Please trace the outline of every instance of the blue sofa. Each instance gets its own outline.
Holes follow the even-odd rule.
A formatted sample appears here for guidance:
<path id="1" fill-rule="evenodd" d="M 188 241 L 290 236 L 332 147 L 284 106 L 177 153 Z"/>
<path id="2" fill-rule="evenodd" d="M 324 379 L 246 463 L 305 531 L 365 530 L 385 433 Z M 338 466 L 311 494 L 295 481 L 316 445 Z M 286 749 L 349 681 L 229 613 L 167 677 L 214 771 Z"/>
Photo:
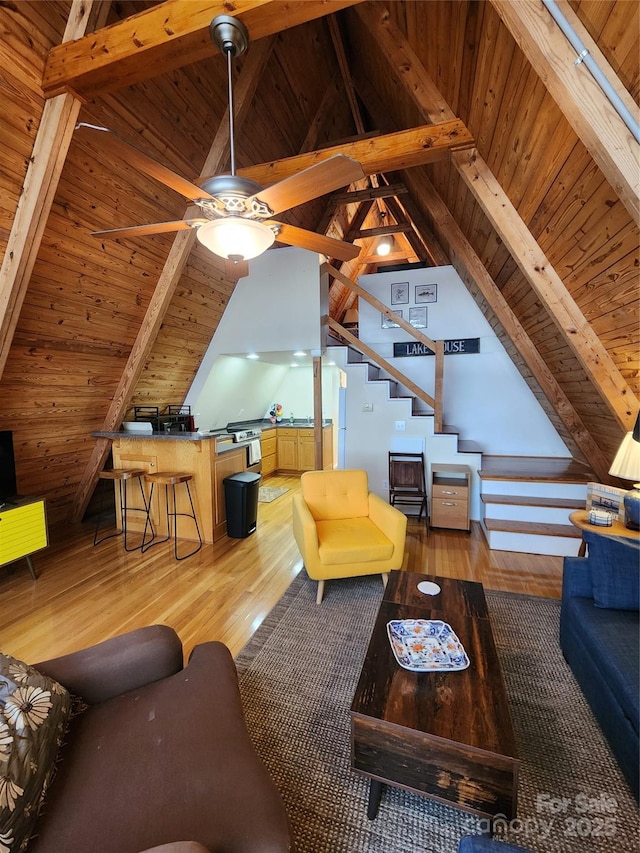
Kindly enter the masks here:
<path id="1" fill-rule="evenodd" d="M 564 557 L 564 566 L 560 632 L 560 643 L 563 653 L 605 736 L 618 763 L 637 799 L 639 790 L 640 623 L 640 542 L 628 539 L 584 531 L 584 538 L 588 548 L 588 557 Z"/>

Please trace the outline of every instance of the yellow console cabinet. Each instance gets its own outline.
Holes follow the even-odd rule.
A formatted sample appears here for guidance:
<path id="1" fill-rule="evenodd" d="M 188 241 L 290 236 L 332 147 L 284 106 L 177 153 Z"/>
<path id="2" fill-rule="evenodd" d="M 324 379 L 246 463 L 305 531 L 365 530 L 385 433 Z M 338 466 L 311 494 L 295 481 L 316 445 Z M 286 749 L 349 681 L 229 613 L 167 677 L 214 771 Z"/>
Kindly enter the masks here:
<path id="1" fill-rule="evenodd" d="M 35 581 L 36 575 L 29 555 L 48 546 L 48 537 L 44 499 L 32 498 L 19 498 L 13 503 L 5 503 L 0 510 L 0 566 L 12 563 L 22 558 L 26 559 L 32 576 Z"/>

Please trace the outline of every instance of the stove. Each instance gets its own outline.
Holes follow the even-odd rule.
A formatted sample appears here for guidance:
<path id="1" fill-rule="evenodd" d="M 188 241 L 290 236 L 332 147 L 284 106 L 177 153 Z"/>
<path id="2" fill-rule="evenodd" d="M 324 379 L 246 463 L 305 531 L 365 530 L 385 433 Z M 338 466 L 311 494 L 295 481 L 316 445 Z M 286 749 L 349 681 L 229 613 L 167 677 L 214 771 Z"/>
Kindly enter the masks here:
<path id="1" fill-rule="evenodd" d="M 261 437 L 261 429 L 257 428 L 250 428 L 252 429 L 241 430 L 233 432 L 233 442 L 240 442 L 255 439 Z"/>

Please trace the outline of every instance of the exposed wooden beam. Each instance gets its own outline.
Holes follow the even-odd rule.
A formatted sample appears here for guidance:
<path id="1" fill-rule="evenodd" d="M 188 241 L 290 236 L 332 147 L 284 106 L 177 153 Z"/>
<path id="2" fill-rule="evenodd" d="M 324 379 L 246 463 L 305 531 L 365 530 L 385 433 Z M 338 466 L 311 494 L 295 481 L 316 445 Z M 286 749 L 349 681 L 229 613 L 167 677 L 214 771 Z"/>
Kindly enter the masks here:
<path id="1" fill-rule="evenodd" d="M 349 192 L 342 192 L 331 195 L 329 201 L 336 206 L 341 205 L 345 205 L 362 201 L 380 198 L 388 198 L 407 193 L 407 188 L 403 185 L 396 183 L 392 185 L 383 185 L 368 189 L 357 190 Z"/>
<path id="2" fill-rule="evenodd" d="M 508 249 L 523 274 L 541 300 L 558 330 L 578 359 L 609 409 L 624 431 L 630 429 L 636 415 L 637 403 L 636 397 L 596 334 L 520 217 L 496 179 L 483 161 L 471 151 L 453 154 L 459 172 Z"/>
<path id="3" fill-rule="evenodd" d="M 491 0 L 494 8 L 577 134 L 635 221 L 640 222 L 640 147 L 627 127 L 584 63 L 575 64 L 578 55 L 541 0 Z M 580 36 L 586 48 L 592 52 L 595 45 L 583 27 Z M 608 67 L 604 57 L 600 56 L 599 62 Z M 638 114 L 634 103 L 633 114 Z M 609 68 L 610 77 L 615 73 Z"/>
<path id="4" fill-rule="evenodd" d="M 0 376 L 2 376 L 36 259 L 82 103 L 70 95 L 61 95 L 45 104 L 0 270 Z M 107 18 L 110 3 L 87 3 L 82 0 L 73 1 L 63 39 L 67 41 L 78 39 L 96 26 L 101 26 Z"/>
<path id="5" fill-rule="evenodd" d="M 355 235 L 355 239 L 360 238 L 370 238 L 407 232 L 412 231 L 412 226 L 405 222 L 404 223 L 392 224 L 366 229 L 362 229 Z"/>
<path id="6" fill-rule="evenodd" d="M 388 202 L 391 212 L 396 215 L 395 208 L 399 208 L 399 213 L 410 220 L 415 230 L 416 242 L 425 247 L 422 252 L 417 251 L 417 247 L 410 235 L 406 235 L 416 250 L 417 255 L 421 260 L 428 261 L 432 266 L 449 265 L 449 260 L 440 243 L 427 223 L 426 218 L 413 200 L 409 193 L 400 200 L 396 198 Z"/>
<path id="7" fill-rule="evenodd" d="M 331 37 L 343 82 L 347 99 L 358 135 L 365 134 L 365 128 L 360 109 L 357 100 L 340 30 L 335 14 L 327 18 Z"/>
<path id="8" fill-rule="evenodd" d="M 217 53 L 217 49 L 210 40 L 209 27 L 211 20 L 219 14 L 235 15 L 246 25 L 252 42 L 335 12 L 355 4 L 361 0 L 306 0 L 300 3 L 287 0 L 208 0 L 167 0 L 139 13 L 102 29 L 92 35 L 52 49 L 47 60 L 43 82 L 43 91 L 47 98 L 66 92 L 74 92 L 87 98 L 113 91 L 197 62 Z"/>
<path id="9" fill-rule="evenodd" d="M 403 88 L 422 109 L 426 119 L 434 123 L 446 122 L 455 118 L 454 114 L 430 76 L 424 68 L 402 32 L 391 19 L 385 4 L 369 0 L 354 9 L 360 21 L 367 29 L 373 42 L 380 50 Z"/>
<path id="10" fill-rule="evenodd" d="M 102 431 L 116 431 L 127 411 L 133 393 L 146 364 L 183 270 L 195 241 L 195 231 L 191 230 L 177 233 L 153 294 L 126 365 L 104 420 Z M 246 116 L 258 82 L 273 48 L 273 38 L 262 40 L 249 54 L 237 83 L 235 99 L 236 126 L 240 127 Z M 77 521 L 81 520 L 91 497 L 98 474 L 102 468 L 111 443 L 105 438 L 98 438 L 79 485 L 74 502 L 72 520 Z M 228 122 L 223 120 L 219 126 L 203 167 L 203 174 L 219 169 L 228 157 L 229 135 Z M 212 253 L 210 262 L 226 280 L 236 282 L 238 278 L 247 274 L 247 264 L 230 265 Z M 191 205 L 185 212 L 185 218 L 190 218 L 195 208 Z"/>
<path id="11" fill-rule="evenodd" d="M 268 186 L 339 153 L 351 157 L 360 163 L 366 175 L 407 168 L 434 162 L 449 156 L 450 151 L 471 146 L 474 142 L 471 134 L 459 118 L 436 125 L 428 125 L 346 144 L 322 149 L 272 162 L 239 169 L 237 173 L 254 181 L 263 186 Z"/>
<path id="12" fill-rule="evenodd" d="M 554 408 L 572 436 L 577 446 L 602 482 L 608 482 L 608 470 L 610 461 L 599 448 L 518 319 L 452 216 L 447 206 L 426 176 L 416 174 L 408 176 L 408 180 L 416 181 L 420 200 L 433 220 L 436 233 L 443 245 L 448 247 L 450 262 L 467 285 L 475 285 L 490 306 L 500 324 L 527 366 L 549 402 Z"/>

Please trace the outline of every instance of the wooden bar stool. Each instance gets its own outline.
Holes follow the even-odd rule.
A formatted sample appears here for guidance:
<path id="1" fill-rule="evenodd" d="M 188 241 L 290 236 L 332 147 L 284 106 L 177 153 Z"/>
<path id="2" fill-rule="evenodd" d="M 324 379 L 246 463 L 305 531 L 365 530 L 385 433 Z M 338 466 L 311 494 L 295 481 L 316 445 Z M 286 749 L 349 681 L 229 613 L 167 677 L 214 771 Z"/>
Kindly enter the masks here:
<path id="1" fill-rule="evenodd" d="M 118 487 L 118 496 L 120 505 L 122 529 L 98 539 L 100 520 L 104 513 L 105 496 L 107 487 L 106 482 L 103 492 L 99 511 L 94 532 L 94 546 L 112 537 L 123 535 L 124 549 L 129 552 L 142 548 L 145 542 L 146 530 L 150 526 L 152 542 L 155 534 L 150 516 L 150 501 L 147 501 L 142 482 L 142 478 L 145 473 L 144 469 L 109 469 L 100 472 L 98 476 L 101 480 L 114 482 Z M 127 521 L 129 512 L 141 512 L 145 514 L 145 525 L 141 544 L 133 547 L 128 546 L 128 526 Z M 134 479 L 138 480 L 143 507 L 130 507 L 127 503 L 127 482 Z"/>
<path id="2" fill-rule="evenodd" d="M 152 545 L 167 542 L 171 537 L 171 518 L 173 522 L 174 555 L 176 560 L 182 560 L 198 552 L 201 548 L 203 543 L 190 490 L 189 481 L 193 478 L 192 474 L 171 472 L 160 472 L 151 474 L 145 473 L 144 479 L 151 484 L 149 499 L 149 508 L 151 505 L 155 485 L 165 485 L 165 498 L 167 535 L 164 539 L 156 540 L 154 535 L 149 542 L 145 544 L 146 530 L 146 523 L 143 538 L 142 552 L 146 551 Z M 186 554 L 178 556 L 178 537 L 177 520 L 178 516 L 193 519 L 199 543 L 197 547 Z M 185 484 L 191 512 L 177 512 L 176 493 L 176 485 Z M 171 487 L 172 499 L 170 504 L 169 497 L 169 487 Z M 151 524 L 150 515 L 147 522 Z"/>

